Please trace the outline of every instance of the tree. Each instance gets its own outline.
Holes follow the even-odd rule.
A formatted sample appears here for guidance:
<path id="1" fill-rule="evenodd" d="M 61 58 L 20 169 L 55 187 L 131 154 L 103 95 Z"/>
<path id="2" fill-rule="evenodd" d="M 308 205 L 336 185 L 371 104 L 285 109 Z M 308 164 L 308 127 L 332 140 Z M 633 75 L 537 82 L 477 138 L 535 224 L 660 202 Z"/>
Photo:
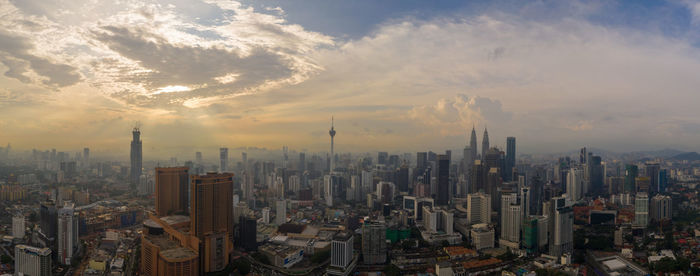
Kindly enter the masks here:
<path id="1" fill-rule="evenodd" d="M 251 265 L 249 261 L 245 259 L 241 258 L 234 262 L 234 266 L 238 271 L 239 274 L 243 275 L 247 275 L 251 270 Z"/>
<path id="2" fill-rule="evenodd" d="M 314 253 L 310 259 L 313 263 L 322 263 L 327 260 L 330 256 L 330 250 L 325 250 L 323 251 L 322 251 Z"/>
<path id="3" fill-rule="evenodd" d="M 10 256 L 6 255 L 2 255 L 1 257 L 0 255 L 0 262 L 3 264 L 8 264 L 12 263 L 12 258 Z"/>
<path id="4" fill-rule="evenodd" d="M 401 270 L 395 265 L 391 264 L 384 267 L 383 272 L 388 276 L 397 276 L 401 275 Z"/>
<path id="5" fill-rule="evenodd" d="M 255 254 L 254 252 L 251 256 L 257 261 L 264 264 L 269 265 L 271 264 L 269 258 L 265 255 L 261 253 L 257 252 Z"/>
<path id="6" fill-rule="evenodd" d="M 441 244 L 443 248 L 444 247 L 449 247 L 450 245 L 450 243 L 448 241 L 444 240 L 443 240 Z"/>

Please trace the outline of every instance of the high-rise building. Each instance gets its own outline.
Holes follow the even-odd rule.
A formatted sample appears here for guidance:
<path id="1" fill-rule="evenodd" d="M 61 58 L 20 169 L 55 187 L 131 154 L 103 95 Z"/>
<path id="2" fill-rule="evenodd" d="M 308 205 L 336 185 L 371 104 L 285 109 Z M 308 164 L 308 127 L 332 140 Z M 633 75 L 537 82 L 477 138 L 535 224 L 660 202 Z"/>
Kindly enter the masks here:
<path id="1" fill-rule="evenodd" d="M 529 187 L 522 187 L 520 190 L 520 202 L 522 214 L 523 219 L 528 217 L 528 216 L 532 215 L 531 209 L 530 209 L 532 204 L 531 203 L 532 199 L 530 189 Z"/>
<path id="2" fill-rule="evenodd" d="M 604 181 L 604 171 L 602 162 L 600 156 L 592 155 L 588 161 L 587 166 L 589 169 L 589 176 L 590 188 L 588 192 L 594 195 L 600 195 L 604 194 L 604 189 L 603 185 Z"/>
<path id="3" fill-rule="evenodd" d="M 357 260 L 354 257 L 354 252 L 353 247 L 354 239 L 352 234 L 348 232 L 340 232 L 333 237 L 331 244 L 331 262 L 326 274 L 331 275 L 346 276 L 352 274 Z"/>
<path id="4" fill-rule="evenodd" d="M 245 216 L 241 216 L 239 220 L 240 230 L 240 247 L 244 248 L 247 252 L 256 251 L 257 249 L 257 244 L 256 240 L 257 230 L 257 221 L 255 217 Z"/>
<path id="5" fill-rule="evenodd" d="M 142 142 L 140 139 L 140 129 L 137 127 L 135 127 L 132 132 L 132 136 L 130 158 L 131 171 L 130 178 L 130 182 L 132 186 L 138 186 L 141 177 L 142 171 Z"/>
<path id="6" fill-rule="evenodd" d="M 53 201 L 46 201 L 41 203 L 39 215 L 40 219 L 40 228 L 42 233 L 50 240 L 55 240 L 57 236 L 58 209 Z"/>
<path id="7" fill-rule="evenodd" d="M 634 193 L 636 188 L 636 179 L 638 176 L 638 169 L 637 165 L 629 164 L 625 166 L 625 173 L 624 192 L 627 193 Z"/>
<path id="8" fill-rule="evenodd" d="M 500 206 L 498 205 L 499 201 L 494 199 L 498 196 L 498 191 L 501 186 L 502 182 L 499 168 L 489 168 L 486 177 L 485 191 L 492 196 L 492 210 L 499 210 Z"/>
<path id="9" fill-rule="evenodd" d="M 513 169 L 515 168 L 516 158 L 516 137 L 507 137 L 506 154 L 505 171 L 504 173 L 505 177 L 504 181 L 513 181 Z"/>
<path id="10" fill-rule="evenodd" d="M 639 193 L 645 193 L 649 194 L 651 192 L 650 188 L 651 184 L 650 185 L 651 179 L 648 177 L 637 177 L 636 179 L 635 177 L 636 192 Z"/>
<path id="11" fill-rule="evenodd" d="M 222 173 L 228 172 L 228 148 L 223 147 L 221 148 L 220 149 L 220 163 L 219 172 Z"/>
<path id="12" fill-rule="evenodd" d="M 270 222 L 270 210 L 272 210 L 268 207 L 264 207 L 262 210 L 262 223 L 265 224 L 269 224 Z"/>
<path id="13" fill-rule="evenodd" d="M 450 199 L 449 195 L 450 187 L 450 159 L 448 155 L 438 155 L 438 188 L 437 201 L 436 199 L 438 205 L 448 205 Z"/>
<path id="14" fill-rule="evenodd" d="M 83 150 L 83 167 L 87 169 L 88 168 L 90 167 L 90 149 L 86 147 Z"/>
<path id="15" fill-rule="evenodd" d="M 15 246 L 14 263 L 15 275 L 46 276 L 52 276 L 52 268 L 51 255 L 52 251 L 48 248 L 38 248 L 20 244 Z"/>
<path id="16" fill-rule="evenodd" d="M 553 224 L 552 241 L 550 247 L 550 251 L 549 255 L 559 257 L 565 254 L 571 255 L 573 252 L 573 208 L 566 206 L 565 207 L 557 208 L 554 212 Z"/>
<path id="17" fill-rule="evenodd" d="M 469 144 L 470 149 L 471 153 L 471 159 L 473 160 L 477 160 L 478 155 L 477 144 L 477 137 L 474 125 L 471 132 L 471 134 Z"/>
<path id="18" fill-rule="evenodd" d="M 397 185 L 400 192 L 408 192 L 409 188 L 409 169 L 407 164 L 403 163 L 397 171 Z"/>
<path id="19" fill-rule="evenodd" d="M 571 201 L 576 201 L 580 200 L 583 196 L 583 187 L 585 184 L 584 175 L 584 171 L 579 168 L 571 168 L 567 176 L 567 183 L 566 192 L 567 198 Z"/>
<path id="20" fill-rule="evenodd" d="M 417 152 L 416 157 L 416 173 L 421 173 L 426 169 L 428 165 L 427 162 L 427 152 Z"/>
<path id="21" fill-rule="evenodd" d="M 197 249 L 202 244 L 193 237 L 180 232 L 164 221 L 154 217 L 143 222 L 143 232 L 141 240 L 140 275 L 155 276 L 167 275 L 170 276 L 189 276 L 204 275 L 199 271 L 200 261 L 200 255 L 204 256 L 205 252 L 200 251 L 198 255 Z"/>
<path id="22" fill-rule="evenodd" d="M 166 216 L 178 213 L 183 214 L 188 213 L 188 196 L 189 168 L 185 167 L 170 167 L 168 168 L 155 168 L 155 211 L 158 216 Z"/>
<path id="23" fill-rule="evenodd" d="M 329 172 L 333 172 L 335 168 L 335 164 L 334 145 L 334 137 L 336 134 L 336 132 L 334 128 L 334 120 L 332 116 L 332 125 L 330 131 L 329 129 L 329 134 L 331 138 L 330 166 L 329 171 Z"/>
<path id="24" fill-rule="evenodd" d="M 12 217 L 12 236 L 17 239 L 22 239 L 24 238 L 26 229 L 25 228 L 25 217 L 21 214 Z"/>
<path id="25" fill-rule="evenodd" d="M 276 213 L 275 222 L 277 225 L 281 225 L 285 223 L 286 223 L 286 199 L 276 200 Z"/>
<path id="26" fill-rule="evenodd" d="M 517 202 L 517 195 L 512 194 L 510 195 L 504 195 L 502 199 L 501 239 L 515 244 L 519 244 L 520 240 L 520 234 L 522 217 L 522 213 L 521 206 Z"/>
<path id="27" fill-rule="evenodd" d="M 490 193 L 490 191 L 485 189 L 486 187 L 485 183 L 486 179 L 486 173 L 483 165 L 482 164 L 481 160 L 474 160 L 472 167 L 469 173 L 470 180 L 469 183 L 470 187 L 469 189 L 470 193 L 479 192 Z"/>
<path id="28" fill-rule="evenodd" d="M 382 264 L 386 262 L 387 256 L 386 233 L 386 225 L 382 222 L 373 222 L 367 221 L 362 226 L 362 256 L 364 264 Z"/>
<path id="29" fill-rule="evenodd" d="M 488 133 L 487 129 L 485 127 L 484 133 L 482 139 L 482 151 L 481 156 L 482 160 L 485 159 L 487 152 L 490 148 Z"/>
<path id="30" fill-rule="evenodd" d="M 633 226 L 643 228 L 647 226 L 649 221 L 649 199 L 647 193 L 639 193 L 635 194 L 635 213 Z"/>
<path id="31" fill-rule="evenodd" d="M 388 152 L 378 152 L 377 164 L 386 165 L 388 165 L 389 157 Z"/>
<path id="32" fill-rule="evenodd" d="M 493 248 L 495 240 L 495 230 L 491 227 L 486 224 L 477 224 L 472 226 L 470 233 L 472 244 L 476 250 L 480 250 L 488 248 Z"/>
<path id="33" fill-rule="evenodd" d="M 192 175 L 190 183 L 191 198 L 190 223 L 190 233 L 199 239 L 200 265 L 199 275 L 222 270 L 228 265 L 229 257 L 233 250 L 233 227 L 234 223 L 233 216 L 233 173 L 209 173 L 205 175 Z"/>
<path id="34" fill-rule="evenodd" d="M 646 175 L 650 180 L 650 185 L 649 187 L 650 193 L 654 194 L 660 192 L 659 177 L 661 169 L 659 164 L 657 163 L 647 163 L 646 166 L 645 171 Z"/>
<path id="35" fill-rule="evenodd" d="M 491 195 L 482 193 L 477 193 L 467 194 L 467 220 L 469 224 L 490 223 L 491 207 Z"/>
<path id="36" fill-rule="evenodd" d="M 651 219 L 657 222 L 668 220 L 672 219 L 672 200 L 670 196 L 658 194 L 652 198 L 650 204 L 650 215 Z"/>
<path id="37" fill-rule="evenodd" d="M 58 211 L 58 259 L 61 264 L 66 265 L 70 265 L 73 257 L 77 252 L 79 248 L 78 231 L 78 217 L 74 210 L 74 205 L 71 203 L 66 203 L 66 205 Z"/>

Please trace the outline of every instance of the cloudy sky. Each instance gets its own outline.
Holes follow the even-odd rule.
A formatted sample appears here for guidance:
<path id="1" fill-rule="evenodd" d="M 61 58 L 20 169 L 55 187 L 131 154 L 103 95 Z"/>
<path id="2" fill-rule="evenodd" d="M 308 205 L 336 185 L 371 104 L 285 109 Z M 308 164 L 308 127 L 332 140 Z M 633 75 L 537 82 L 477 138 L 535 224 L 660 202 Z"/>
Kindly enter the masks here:
<path id="1" fill-rule="evenodd" d="M 40 148 L 77 149 L 87 146 L 98 152 L 127 153 L 131 128 L 140 121 L 146 155 L 157 156 L 191 155 L 194 150 L 213 150 L 221 146 L 281 148 L 284 144 L 295 150 L 324 151 L 327 147 L 331 115 L 336 117 L 336 143 L 338 151 L 402 151 L 458 149 L 464 147 L 470 127 L 476 126 L 479 134 L 488 126 L 492 145 L 503 146 L 506 136 L 517 136 L 520 153 L 541 153 L 566 151 L 585 146 L 624 151 L 671 148 L 700 151 L 700 1 L 474 1 L 329 1 L 325 0 L 293 1 L 158 0 L 146 1 L 57 0 L 0 0 L 0 145 L 9 142 L 18 149 Z"/>

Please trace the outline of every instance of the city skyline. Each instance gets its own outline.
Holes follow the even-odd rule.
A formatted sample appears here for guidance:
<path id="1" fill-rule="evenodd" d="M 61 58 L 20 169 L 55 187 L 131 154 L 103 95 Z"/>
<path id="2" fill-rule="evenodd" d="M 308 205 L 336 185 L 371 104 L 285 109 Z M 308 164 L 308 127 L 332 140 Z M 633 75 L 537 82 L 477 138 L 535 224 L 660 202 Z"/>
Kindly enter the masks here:
<path id="1" fill-rule="evenodd" d="M 389 150 L 410 152 L 424 148 L 461 149 L 471 127 L 490 128 L 492 145 L 504 146 L 507 135 L 519 138 L 519 153 L 565 152 L 585 145 L 619 152 L 671 148 L 696 152 L 700 146 L 700 119 L 696 117 L 694 103 L 700 102 L 695 74 L 700 68 L 698 2 L 570 2 L 562 3 L 512 2 L 430 3 L 395 1 L 378 4 L 363 2 L 322 5 L 311 2 L 283 2 L 171 1 L 127 4 L 87 3 L 58 4 L 39 1 L 2 2 L 0 60 L 4 74 L 0 78 L 0 144 L 11 143 L 17 151 L 35 148 L 93 149 L 95 154 L 124 152 L 123 135 L 139 120 L 144 131 L 144 156 L 168 157 L 195 149 L 229 147 L 291 148 L 327 152 L 327 118 L 333 114 L 340 134 L 336 138 L 336 152 Z M 355 17 L 335 17 L 348 11 L 357 12 Z"/>

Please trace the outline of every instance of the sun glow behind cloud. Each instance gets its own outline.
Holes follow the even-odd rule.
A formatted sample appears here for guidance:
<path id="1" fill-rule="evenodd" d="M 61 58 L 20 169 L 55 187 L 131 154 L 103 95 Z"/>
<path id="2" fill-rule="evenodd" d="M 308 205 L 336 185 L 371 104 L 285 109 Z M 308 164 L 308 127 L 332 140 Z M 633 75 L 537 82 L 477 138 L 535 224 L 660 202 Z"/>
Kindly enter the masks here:
<path id="1" fill-rule="evenodd" d="M 162 87 L 157 89 L 153 94 L 169 93 L 178 92 L 182 92 L 189 91 L 192 89 L 186 86 L 176 85 L 171 85 L 169 86 Z"/>

